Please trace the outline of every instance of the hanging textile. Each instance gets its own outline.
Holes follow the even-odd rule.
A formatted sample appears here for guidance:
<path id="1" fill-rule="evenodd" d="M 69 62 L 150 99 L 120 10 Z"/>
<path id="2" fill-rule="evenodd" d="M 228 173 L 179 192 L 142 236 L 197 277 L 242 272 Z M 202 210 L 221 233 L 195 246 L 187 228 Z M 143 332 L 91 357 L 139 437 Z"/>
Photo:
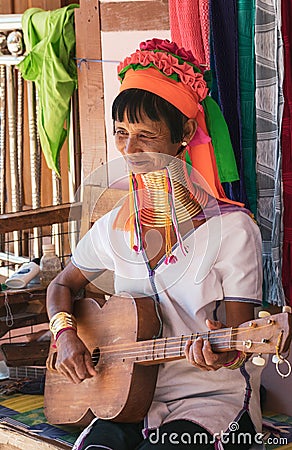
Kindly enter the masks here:
<path id="1" fill-rule="evenodd" d="M 280 0 L 256 0 L 255 50 L 256 68 L 256 121 L 257 143 L 257 159 L 256 168 L 258 188 L 258 208 L 257 219 L 261 230 L 263 242 L 264 288 L 264 301 L 281 306 L 284 302 L 284 293 L 281 278 L 282 274 L 281 265 L 282 227 L 281 178 L 281 158 L 280 139 L 283 105 L 282 83 L 283 73 L 283 45 L 281 35 L 281 17 Z"/>
<path id="2" fill-rule="evenodd" d="M 256 172 L 256 140 L 255 117 L 255 85 L 254 66 L 255 62 L 254 47 L 254 32 L 255 10 L 255 0 L 238 0 L 237 4 L 238 10 L 238 28 L 239 74 L 240 94 L 241 116 L 241 122 L 242 126 L 241 133 L 241 138 L 243 161 L 243 169 L 245 189 L 247 196 L 250 209 L 256 217 L 257 203 Z"/>
<path id="3" fill-rule="evenodd" d="M 209 56 L 209 19 L 208 8 L 209 0 L 169 0 L 169 11 L 171 35 L 173 41 L 179 46 L 191 51 L 200 64 L 208 68 L 210 67 Z"/>
<path id="4" fill-rule="evenodd" d="M 238 65 L 238 43 L 237 20 L 237 4 L 236 0 L 210 0 L 209 6 L 209 10 L 211 34 L 211 48 L 213 53 L 210 58 L 214 61 L 214 76 L 218 91 L 218 100 L 227 123 L 235 155 L 240 178 L 240 182 L 232 186 L 233 193 L 232 198 L 241 202 L 246 203 L 246 196 L 244 188 L 243 173 L 243 162 L 241 144 L 241 120 Z"/>
<path id="5" fill-rule="evenodd" d="M 292 68 L 291 64 L 292 52 L 292 4 L 291 0 L 282 0 L 282 31 L 284 46 L 284 72 L 285 72 L 283 84 L 284 97 L 285 98 L 282 127 L 282 167 L 283 189 L 284 216 L 283 214 L 284 232 L 283 255 L 283 285 L 287 301 L 292 307 Z"/>
<path id="6" fill-rule="evenodd" d="M 77 75 L 76 64 L 73 59 L 75 48 L 74 9 L 80 5 L 71 4 L 65 7 L 51 11 L 46 11 L 36 8 L 30 8 L 23 13 L 22 24 L 24 35 L 24 40 L 28 54 L 18 66 L 24 79 L 35 81 L 39 100 L 38 128 L 42 150 L 45 156 L 48 167 L 59 174 L 58 163 L 60 150 L 69 131 L 64 129 L 64 121 L 69 117 L 70 101 L 73 92 L 77 85 Z"/>

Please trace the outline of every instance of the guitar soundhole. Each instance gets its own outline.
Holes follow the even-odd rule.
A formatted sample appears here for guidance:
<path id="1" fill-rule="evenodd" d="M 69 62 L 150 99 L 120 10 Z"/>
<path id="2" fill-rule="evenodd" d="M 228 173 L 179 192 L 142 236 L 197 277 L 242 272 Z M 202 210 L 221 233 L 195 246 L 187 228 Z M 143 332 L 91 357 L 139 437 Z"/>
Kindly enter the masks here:
<path id="1" fill-rule="evenodd" d="M 92 361 L 94 366 L 96 366 L 98 364 L 100 357 L 100 351 L 98 347 L 94 349 L 92 355 Z"/>

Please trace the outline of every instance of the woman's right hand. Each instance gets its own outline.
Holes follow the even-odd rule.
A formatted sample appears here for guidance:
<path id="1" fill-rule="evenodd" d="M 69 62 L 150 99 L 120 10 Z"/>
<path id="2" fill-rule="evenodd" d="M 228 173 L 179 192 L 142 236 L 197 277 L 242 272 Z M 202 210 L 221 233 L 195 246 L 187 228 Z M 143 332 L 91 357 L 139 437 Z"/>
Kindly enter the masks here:
<path id="1" fill-rule="evenodd" d="M 57 346 L 57 356 L 55 364 L 55 367 L 58 372 L 74 383 L 77 384 L 87 378 L 90 378 L 97 375 L 93 365 L 90 353 L 84 344 L 77 335 L 75 330 L 66 330 L 59 336 L 56 344 Z"/>

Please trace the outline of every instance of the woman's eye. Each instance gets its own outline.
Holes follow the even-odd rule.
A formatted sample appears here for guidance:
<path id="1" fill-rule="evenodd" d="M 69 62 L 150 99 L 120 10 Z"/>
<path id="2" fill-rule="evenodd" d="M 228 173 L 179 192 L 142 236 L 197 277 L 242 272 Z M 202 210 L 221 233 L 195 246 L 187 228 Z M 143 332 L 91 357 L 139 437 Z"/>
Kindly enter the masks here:
<path id="1" fill-rule="evenodd" d="M 126 132 L 123 130 L 116 130 L 115 133 L 115 135 L 122 136 L 127 136 L 127 132 Z"/>
<path id="2" fill-rule="evenodd" d="M 152 139 L 155 137 L 147 135 L 143 134 L 141 134 L 138 136 L 142 139 Z"/>

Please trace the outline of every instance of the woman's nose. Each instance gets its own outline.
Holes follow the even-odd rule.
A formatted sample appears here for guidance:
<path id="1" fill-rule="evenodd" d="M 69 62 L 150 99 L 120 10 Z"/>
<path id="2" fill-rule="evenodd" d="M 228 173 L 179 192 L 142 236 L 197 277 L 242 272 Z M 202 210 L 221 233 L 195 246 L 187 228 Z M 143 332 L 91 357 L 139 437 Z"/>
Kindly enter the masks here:
<path id="1" fill-rule="evenodd" d="M 126 154 L 132 154 L 137 152 L 138 150 L 137 142 L 137 138 L 134 136 L 130 136 L 130 134 L 127 138 L 125 145 L 125 149 L 124 149 Z"/>

